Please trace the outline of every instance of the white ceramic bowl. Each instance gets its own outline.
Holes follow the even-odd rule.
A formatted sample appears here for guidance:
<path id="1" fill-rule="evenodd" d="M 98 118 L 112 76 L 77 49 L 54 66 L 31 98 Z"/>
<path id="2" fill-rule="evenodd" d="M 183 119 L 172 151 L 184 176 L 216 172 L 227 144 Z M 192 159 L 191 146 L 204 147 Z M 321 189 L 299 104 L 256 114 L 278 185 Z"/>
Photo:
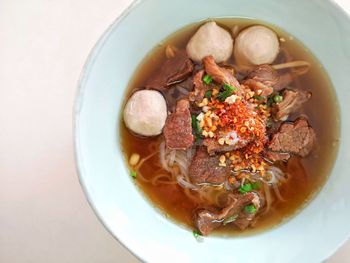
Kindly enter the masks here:
<path id="1" fill-rule="evenodd" d="M 145 0 L 135 2 L 111 25 L 98 42 L 88 58 L 80 83 L 75 108 L 75 133 L 77 164 L 81 182 L 90 203 L 103 224 L 117 239 L 142 260 L 152 262 L 165 262 L 169 261 L 184 262 L 319 262 L 329 256 L 348 238 L 350 231 L 350 177 L 348 173 L 350 169 L 350 140 L 348 136 L 350 132 L 350 87 L 349 81 L 350 59 L 350 22 L 342 10 L 330 1 L 308 0 L 248 0 L 184 1 Z M 120 151 L 118 121 L 124 92 L 133 73 L 141 60 L 154 46 L 171 33 L 188 24 L 211 17 L 222 17 L 224 16 L 252 17 L 277 25 L 303 42 L 319 59 L 327 71 L 336 90 L 341 108 L 341 144 L 337 160 L 330 178 L 321 191 L 311 203 L 290 221 L 276 228 L 257 235 L 241 238 L 227 238 L 209 237 L 202 243 L 198 243 L 187 229 L 182 228 L 162 216 L 144 197 L 130 179 Z"/>

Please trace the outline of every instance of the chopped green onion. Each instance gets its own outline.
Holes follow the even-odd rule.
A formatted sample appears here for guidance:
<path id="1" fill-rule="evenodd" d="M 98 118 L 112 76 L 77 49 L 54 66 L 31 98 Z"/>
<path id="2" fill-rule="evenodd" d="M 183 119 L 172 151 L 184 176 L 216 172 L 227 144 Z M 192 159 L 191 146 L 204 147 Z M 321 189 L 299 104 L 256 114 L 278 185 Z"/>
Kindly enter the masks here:
<path id="1" fill-rule="evenodd" d="M 244 207 L 244 212 L 251 214 L 256 213 L 257 209 L 256 208 L 253 204 L 249 205 L 248 205 Z"/>
<path id="2" fill-rule="evenodd" d="M 202 238 L 202 234 L 197 230 L 193 230 L 193 232 L 192 232 L 194 237 L 198 240 L 201 236 Z"/>
<path id="3" fill-rule="evenodd" d="M 248 183 L 241 185 L 238 190 L 240 190 L 238 191 L 242 194 L 244 194 L 251 191 L 252 190 L 253 190 L 252 184 L 251 183 Z"/>
<path id="4" fill-rule="evenodd" d="M 212 94 L 212 90 L 208 90 L 206 91 L 204 96 L 209 99 L 211 98 Z"/>
<path id="5" fill-rule="evenodd" d="M 226 98 L 230 96 L 231 94 L 232 96 L 232 92 L 230 91 L 225 90 L 225 91 L 218 93 L 217 98 L 220 102 L 224 102 Z"/>
<path id="6" fill-rule="evenodd" d="M 191 117 L 192 121 L 192 127 L 194 131 L 194 134 L 197 142 L 199 140 L 202 138 L 202 130 L 199 125 L 199 120 L 198 122 L 197 117 L 196 115 L 192 115 Z"/>
<path id="7" fill-rule="evenodd" d="M 239 187 L 238 191 L 242 194 L 244 194 L 253 190 L 257 190 L 261 188 L 260 187 L 259 183 L 246 183 Z"/>
<path id="8" fill-rule="evenodd" d="M 256 95 L 254 96 L 253 97 L 253 98 L 260 101 L 266 98 L 263 96 Z"/>
<path id="9" fill-rule="evenodd" d="M 268 107 L 272 107 L 273 103 L 274 103 L 273 96 L 269 96 L 267 101 L 267 105 Z"/>
<path id="10" fill-rule="evenodd" d="M 130 172 L 130 176 L 135 179 L 137 176 L 137 172 L 132 170 Z"/>
<path id="11" fill-rule="evenodd" d="M 227 91 L 233 92 L 237 91 L 237 88 L 225 83 L 224 84 L 224 89 Z"/>
<path id="12" fill-rule="evenodd" d="M 207 74 L 203 77 L 203 82 L 204 80 L 205 84 L 210 84 L 212 81 L 213 80 L 211 76 Z"/>
<path id="13" fill-rule="evenodd" d="M 273 97 L 273 101 L 276 103 L 282 102 L 283 100 L 283 96 L 282 96 L 278 94 Z"/>
<path id="14" fill-rule="evenodd" d="M 255 190 L 259 190 L 260 188 L 260 184 L 257 182 L 253 183 L 252 184 L 252 189 Z"/>
<path id="15" fill-rule="evenodd" d="M 234 215 L 228 218 L 223 221 L 223 225 L 225 225 L 235 221 L 237 219 L 238 215 L 237 213 L 236 215 Z"/>

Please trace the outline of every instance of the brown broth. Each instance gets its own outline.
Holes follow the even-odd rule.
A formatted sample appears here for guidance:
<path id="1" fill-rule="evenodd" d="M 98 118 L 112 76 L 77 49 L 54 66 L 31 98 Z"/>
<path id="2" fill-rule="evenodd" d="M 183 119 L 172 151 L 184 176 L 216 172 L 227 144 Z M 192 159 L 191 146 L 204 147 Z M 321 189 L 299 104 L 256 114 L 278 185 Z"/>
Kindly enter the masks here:
<path id="1" fill-rule="evenodd" d="M 318 141 L 317 149 L 308 157 L 300 161 L 305 172 L 307 180 L 300 180 L 302 172 L 293 173 L 291 181 L 280 189 L 287 202 L 276 202 L 269 213 L 259 218 L 254 228 L 250 228 L 242 232 L 228 225 L 220 229 L 216 234 L 225 235 L 250 234 L 269 229 L 289 219 L 304 207 L 319 191 L 327 179 L 332 169 L 337 154 L 339 142 L 339 112 L 336 95 L 327 74 L 320 63 L 307 48 L 289 34 L 274 26 L 256 20 L 246 19 L 236 19 L 227 18 L 223 19 L 214 19 L 217 23 L 228 29 L 232 29 L 237 24 L 240 30 L 252 24 L 263 24 L 273 29 L 285 41 L 281 43 L 281 47 L 286 48 L 295 60 L 304 60 L 311 63 L 311 67 L 308 73 L 299 78 L 298 83 L 292 83 L 299 88 L 310 90 L 313 95 L 311 100 L 303 106 L 302 112 L 309 117 L 310 125 L 314 128 Z M 167 217 L 189 228 L 193 228 L 192 214 L 197 205 L 184 194 L 181 187 L 177 185 L 164 185 L 154 186 L 139 180 L 135 180 L 138 187 L 152 203 Z M 146 81 L 159 67 L 165 59 L 165 48 L 168 44 L 181 48 L 185 48 L 187 42 L 202 23 L 200 22 L 188 26 L 172 34 L 155 47 L 144 59 L 135 72 L 126 91 L 125 98 L 129 97 L 134 90 L 144 86 Z M 153 152 L 149 147 L 150 143 L 159 140 L 159 136 L 152 138 L 141 138 L 133 135 L 126 128 L 121 117 L 121 136 L 120 140 L 126 161 L 132 153 L 140 154 L 141 158 L 149 155 Z M 163 170 L 155 173 L 158 156 L 154 156 L 142 166 L 140 172 L 146 178 L 150 179 Z M 290 116 L 293 121 L 298 116 Z"/>

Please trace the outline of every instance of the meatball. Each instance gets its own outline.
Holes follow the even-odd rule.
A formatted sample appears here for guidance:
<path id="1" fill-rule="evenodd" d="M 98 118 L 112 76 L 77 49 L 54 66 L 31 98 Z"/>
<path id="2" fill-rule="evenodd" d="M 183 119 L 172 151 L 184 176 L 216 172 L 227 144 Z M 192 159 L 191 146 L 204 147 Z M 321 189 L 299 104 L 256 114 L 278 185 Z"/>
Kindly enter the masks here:
<path id="1" fill-rule="evenodd" d="M 264 26 L 257 25 L 259 26 L 252 26 L 245 29 L 239 33 L 235 41 L 234 50 L 234 56 L 237 64 L 241 66 L 252 67 L 256 65 L 267 64 L 271 64 L 275 59 L 279 52 L 279 42 L 276 34 L 270 29 Z"/>
<path id="2" fill-rule="evenodd" d="M 188 56 L 193 60 L 199 62 L 205 57 L 209 55 L 213 56 L 216 63 L 219 63 L 228 60 L 232 54 L 233 46 L 233 40 L 229 32 L 222 28 L 212 21 L 213 22 L 208 22 L 201 26 L 197 31 L 192 37 L 188 43 L 186 48 Z"/>
<path id="3" fill-rule="evenodd" d="M 160 92 L 153 90 L 141 90 L 134 93 L 129 99 L 124 109 L 124 121 L 127 127 L 133 132 L 140 135 L 147 136 L 152 136 L 159 135 L 164 127 L 167 116 L 167 109 L 166 102 L 164 98 Z"/>

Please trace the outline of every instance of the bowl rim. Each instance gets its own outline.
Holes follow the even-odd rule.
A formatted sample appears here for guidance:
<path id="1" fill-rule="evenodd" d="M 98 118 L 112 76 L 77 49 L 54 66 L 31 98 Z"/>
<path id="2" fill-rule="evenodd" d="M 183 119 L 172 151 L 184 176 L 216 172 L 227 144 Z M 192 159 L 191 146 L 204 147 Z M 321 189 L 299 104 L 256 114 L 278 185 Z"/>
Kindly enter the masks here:
<path id="1" fill-rule="evenodd" d="M 112 30 L 126 18 L 132 12 L 144 2 L 150 1 L 148 0 L 132 0 L 126 7 L 108 26 L 101 34 L 98 38 L 95 43 L 90 49 L 81 70 L 77 81 L 73 104 L 72 119 L 73 142 L 74 148 L 74 159 L 78 180 L 81 187 L 82 187 L 85 198 L 92 209 L 99 222 L 103 225 L 104 229 L 126 249 L 130 253 L 141 262 L 147 262 L 131 247 L 129 247 L 121 241 L 119 237 L 108 227 L 105 221 L 98 211 L 93 202 L 92 197 L 89 192 L 83 175 L 84 173 L 84 168 L 80 159 L 79 155 L 81 155 L 79 136 L 78 134 L 80 130 L 79 124 L 81 106 L 83 102 L 86 88 L 85 82 L 96 56 L 103 47 L 109 37 Z M 339 3 L 333 0 L 326 0 L 338 13 L 345 17 L 350 23 L 350 14 L 344 10 Z M 332 249 L 329 249 L 329 252 L 322 258 L 322 262 L 331 256 L 350 239 L 350 231 L 340 243 Z M 340 145 L 330 173 L 333 173 L 334 166 L 338 158 L 340 147 Z M 323 184 L 317 194 L 322 191 L 324 186 Z M 341 109 L 339 104 L 339 118 L 341 115 Z M 339 134 L 341 137 L 341 128 Z M 250 18 L 254 19 L 254 17 L 246 17 Z M 312 199 L 313 199 L 317 196 L 313 196 Z M 325 183 L 330 179 L 328 178 Z M 306 207 L 305 205 L 302 209 Z"/>
<path id="2" fill-rule="evenodd" d="M 83 178 L 83 171 L 84 169 L 81 162 L 79 158 L 80 150 L 80 143 L 78 137 L 79 130 L 80 128 L 78 124 L 79 122 L 81 105 L 83 101 L 86 86 L 84 85 L 88 74 L 89 69 L 94 60 L 95 55 L 98 54 L 100 49 L 107 40 L 111 31 L 116 26 L 126 18 L 135 8 L 141 4 L 145 0 L 132 0 L 130 4 L 126 7 L 102 33 L 98 38 L 95 43 L 89 51 L 79 75 L 78 81 L 73 104 L 72 120 L 73 133 L 74 155 L 74 159 L 78 180 L 80 185 L 83 190 L 84 196 L 96 217 L 103 227 L 118 243 L 140 261 L 145 262 L 145 260 L 138 255 L 133 249 L 122 242 L 119 238 L 107 225 L 103 218 L 98 212 L 93 202 Z"/>

